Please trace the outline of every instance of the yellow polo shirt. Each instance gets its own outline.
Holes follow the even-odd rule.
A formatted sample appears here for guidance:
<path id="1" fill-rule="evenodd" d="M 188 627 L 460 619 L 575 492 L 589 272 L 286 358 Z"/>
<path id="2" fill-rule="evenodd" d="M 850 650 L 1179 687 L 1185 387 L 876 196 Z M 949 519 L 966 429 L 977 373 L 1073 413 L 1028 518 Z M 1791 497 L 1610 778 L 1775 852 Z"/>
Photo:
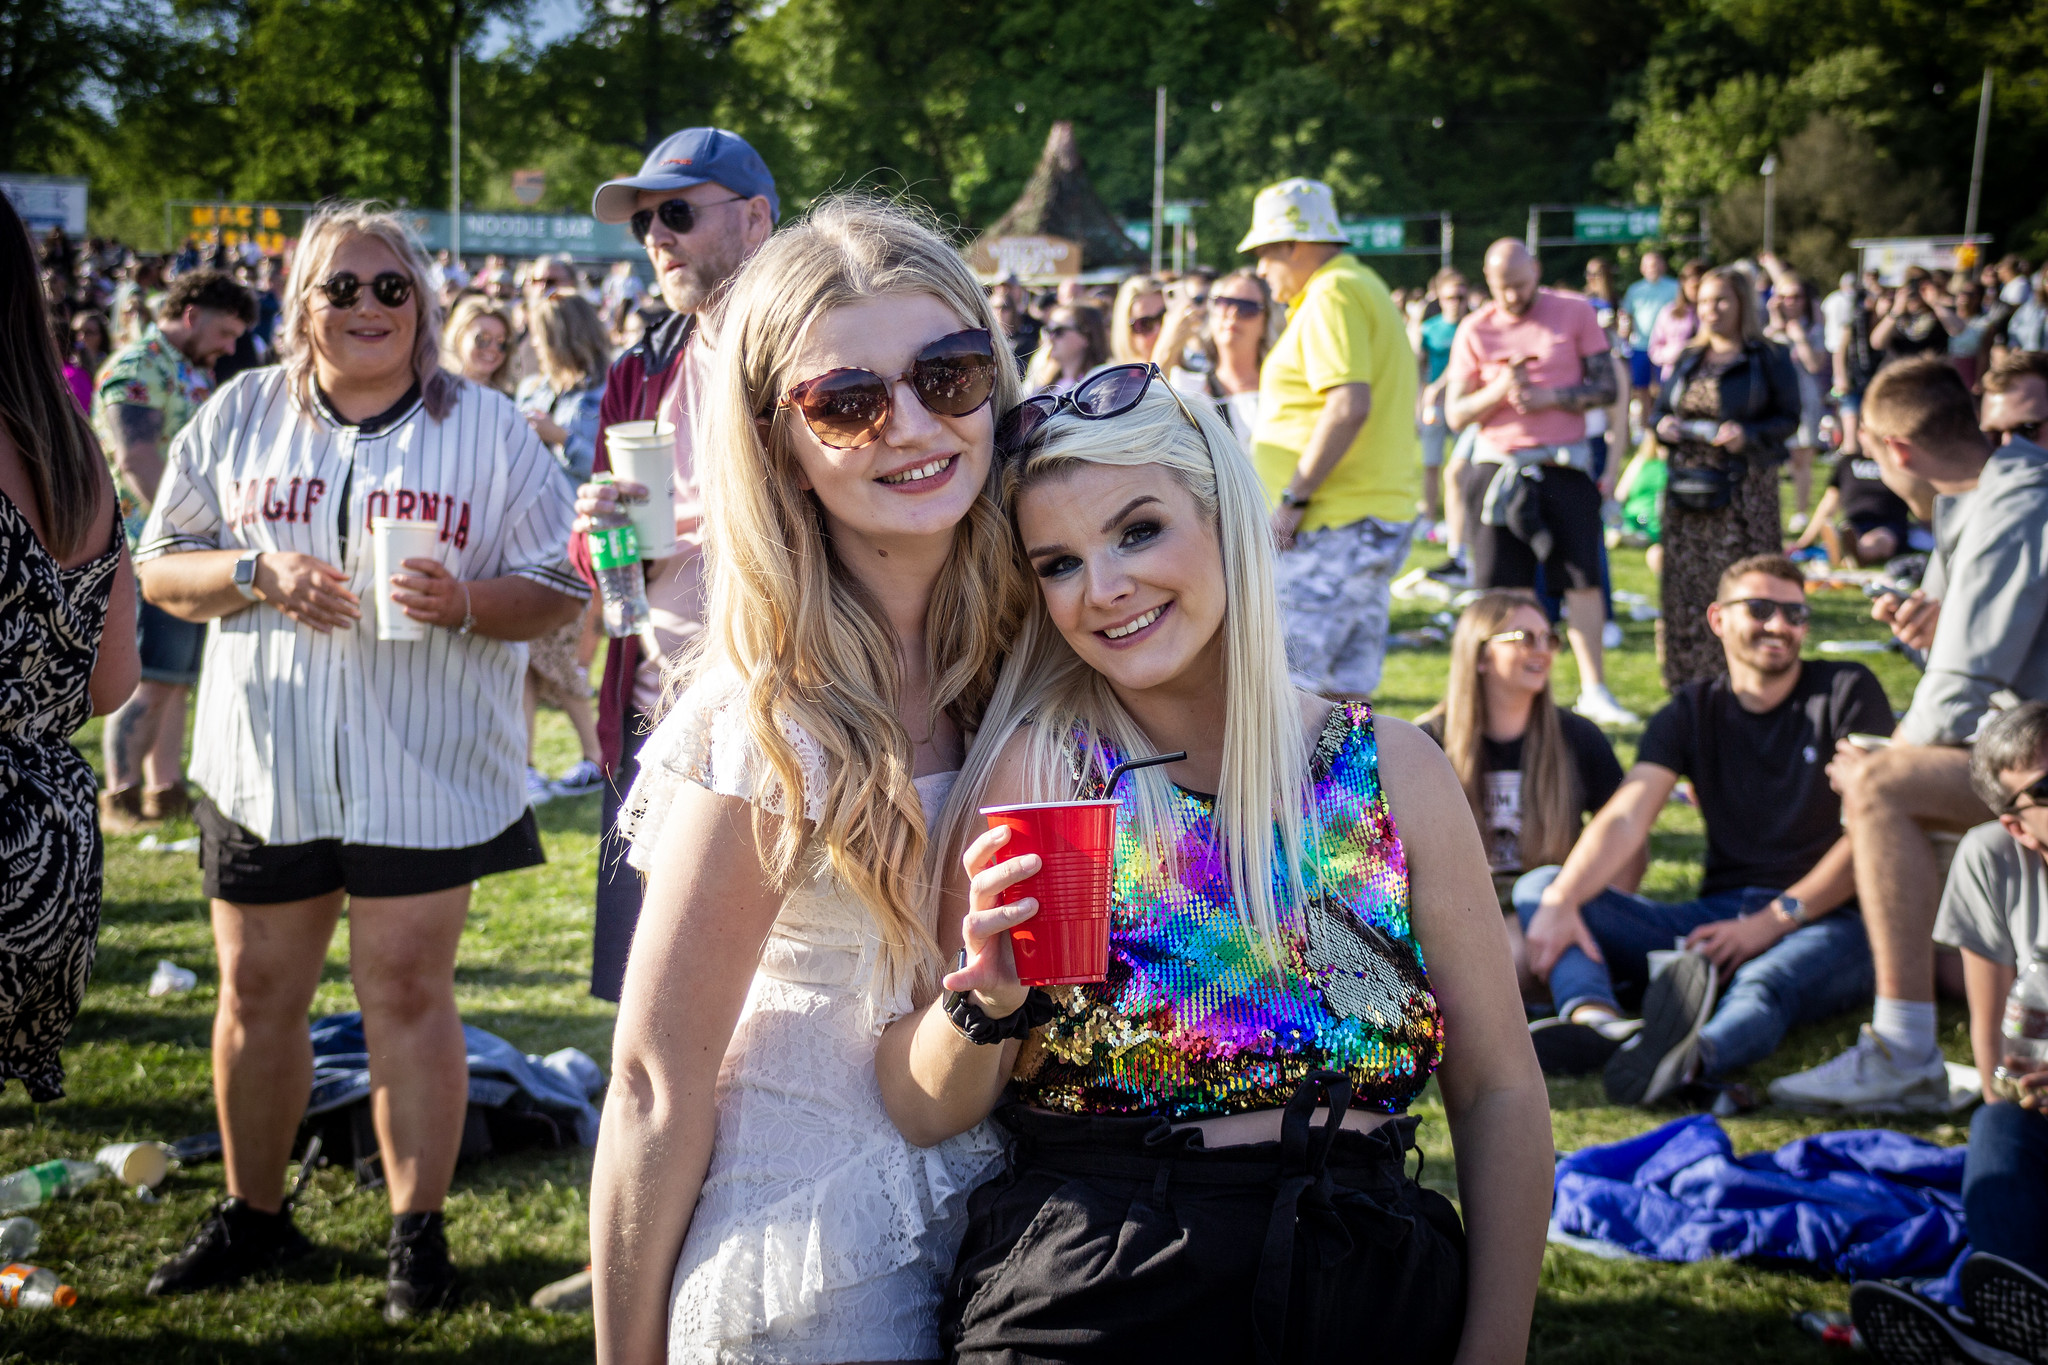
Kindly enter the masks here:
<path id="1" fill-rule="evenodd" d="M 1307 530 L 1350 524 L 1368 517 L 1401 524 L 1413 520 L 1422 490 L 1422 450 L 1414 423 L 1419 369 L 1400 313 L 1378 274 L 1347 253 L 1333 258 L 1313 274 L 1292 307 L 1286 326 L 1261 367 L 1259 418 L 1253 441 L 1253 460 L 1274 503 L 1292 477 L 1323 409 L 1325 392 L 1340 384 L 1363 382 L 1371 387 L 1371 413 L 1343 459 L 1311 499 L 1301 528 Z"/>

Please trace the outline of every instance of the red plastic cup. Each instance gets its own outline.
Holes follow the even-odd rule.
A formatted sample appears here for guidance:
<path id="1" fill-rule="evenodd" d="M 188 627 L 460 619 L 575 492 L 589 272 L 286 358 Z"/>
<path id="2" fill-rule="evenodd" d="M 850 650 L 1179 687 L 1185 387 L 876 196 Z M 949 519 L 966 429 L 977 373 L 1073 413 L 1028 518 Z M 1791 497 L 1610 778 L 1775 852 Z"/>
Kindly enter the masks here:
<path id="1" fill-rule="evenodd" d="M 1005 859 L 1035 853 L 1043 860 L 1041 870 L 1006 890 L 1001 901 L 1006 904 L 1031 896 L 1040 906 L 1034 918 L 1009 931 L 1020 981 L 1027 986 L 1094 983 L 1107 979 L 1115 800 L 1095 800 L 982 808 L 991 828 L 1008 827 L 1012 836 L 1000 854 Z"/>

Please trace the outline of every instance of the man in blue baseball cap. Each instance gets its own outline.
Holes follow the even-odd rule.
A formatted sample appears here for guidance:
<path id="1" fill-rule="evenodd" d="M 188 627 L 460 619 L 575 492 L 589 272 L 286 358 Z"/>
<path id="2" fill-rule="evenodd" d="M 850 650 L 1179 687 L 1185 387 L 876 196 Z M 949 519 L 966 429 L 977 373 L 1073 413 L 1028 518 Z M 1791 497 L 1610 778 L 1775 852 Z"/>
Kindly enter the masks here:
<path id="1" fill-rule="evenodd" d="M 710 385 L 713 343 L 699 319 L 774 229 L 780 205 L 773 177 L 757 152 L 740 135 L 718 128 L 688 128 L 668 137 L 647 156 L 637 175 L 604 183 L 594 192 L 593 215 L 603 223 L 626 223 L 649 255 L 660 296 L 672 312 L 611 366 L 601 404 L 595 471 L 611 470 L 606 430 L 617 423 L 655 419 L 674 425 L 677 548 L 669 557 L 646 561 L 647 594 L 661 656 L 670 657 L 703 628 L 702 506 L 694 451 L 707 448 L 692 426 Z M 636 772 L 636 749 L 662 688 L 661 657 L 647 657 L 637 636 L 610 640 L 599 699 L 599 731 L 606 782 L 593 949 L 592 994 L 616 1002 L 641 901 L 640 883 L 615 832 L 617 812 Z M 579 488 L 577 531 L 586 530 L 589 516 L 615 505 L 619 491 L 641 492 L 635 484 L 586 484 Z M 572 555 L 592 582 L 585 537 L 573 536 Z"/>

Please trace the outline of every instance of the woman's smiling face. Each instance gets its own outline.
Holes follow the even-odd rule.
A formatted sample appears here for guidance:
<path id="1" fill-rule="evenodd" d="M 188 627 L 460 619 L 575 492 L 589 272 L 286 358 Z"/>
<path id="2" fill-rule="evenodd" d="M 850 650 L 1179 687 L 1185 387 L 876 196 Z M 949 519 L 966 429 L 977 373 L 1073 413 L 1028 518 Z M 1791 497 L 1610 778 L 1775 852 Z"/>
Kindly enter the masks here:
<path id="1" fill-rule="evenodd" d="M 1122 692 L 1139 692 L 1181 681 L 1197 669 L 1220 679 L 1225 590 L 1222 554 L 1214 521 L 1175 475 L 1158 465 L 1120 466 L 1081 463 L 1029 485 L 1017 498 L 1017 520 L 1027 558 L 1053 622 L 1080 658 Z"/>
<path id="2" fill-rule="evenodd" d="M 906 377 L 890 384 L 891 414 L 877 439 L 863 447 L 841 448 L 819 441 L 795 410 L 784 413 L 804 487 L 816 494 L 836 537 L 857 537 L 873 543 L 950 533 L 967 514 L 985 484 L 993 455 L 994 414 L 990 403 L 962 417 L 942 416 L 923 406 Z M 945 302 L 924 293 L 874 297 L 835 308 L 812 323 L 788 371 L 792 386 L 835 369 L 860 367 L 886 378 L 905 375 L 920 351 L 933 342 L 979 324 L 962 320 Z"/>
<path id="3" fill-rule="evenodd" d="M 405 272 L 405 265 L 387 244 L 372 235 L 354 235 L 342 241 L 335 250 L 322 278 L 351 271 L 362 284 L 356 304 L 350 309 L 335 308 L 316 288 L 310 299 L 312 314 L 311 338 L 317 355 L 341 376 L 360 384 L 411 370 L 418 322 L 416 301 L 410 300 L 395 308 L 380 303 L 369 285 L 380 272 Z"/>

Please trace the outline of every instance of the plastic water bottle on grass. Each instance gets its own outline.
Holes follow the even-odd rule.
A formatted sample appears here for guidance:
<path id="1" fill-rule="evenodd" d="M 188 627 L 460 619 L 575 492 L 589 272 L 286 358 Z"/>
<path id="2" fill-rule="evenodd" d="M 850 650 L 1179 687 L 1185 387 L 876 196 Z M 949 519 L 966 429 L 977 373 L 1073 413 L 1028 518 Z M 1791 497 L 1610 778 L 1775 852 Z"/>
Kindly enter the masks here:
<path id="1" fill-rule="evenodd" d="M 78 1295 L 72 1287 L 61 1282 L 54 1271 L 22 1263 L 12 1263 L 0 1269 L 0 1305 L 17 1309 L 70 1308 L 77 1303 Z"/>
<path id="2" fill-rule="evenodd" d="M 2023 1075 L 2048 1070 L 2048 944 L 2035 947 L 2031 961 L 2019 974 L 2008 997 L 2002 1029 L 2001 1061 L 1994 1075 L 1994 1087 L 2016 1101 L 2020 1097 L 2018 1080 Z"/>
<path id="3" fill-rule="evenodd" d="M 60 1159 L 31 1166 L 0 1179 L 0 1215 L 38 1206 L 60 1195 L 68 1195 L 105 1176 L 106 1172 L 95 1162 Z"/>
<path id="4" fill-rule="evenodd" d="M 24 1217 L 13 1217 L 0 1222 L 0 1264 L 18 1261 L 33 1255 L 39 1245 L 40 1227 L 34 1220 Z"/>

